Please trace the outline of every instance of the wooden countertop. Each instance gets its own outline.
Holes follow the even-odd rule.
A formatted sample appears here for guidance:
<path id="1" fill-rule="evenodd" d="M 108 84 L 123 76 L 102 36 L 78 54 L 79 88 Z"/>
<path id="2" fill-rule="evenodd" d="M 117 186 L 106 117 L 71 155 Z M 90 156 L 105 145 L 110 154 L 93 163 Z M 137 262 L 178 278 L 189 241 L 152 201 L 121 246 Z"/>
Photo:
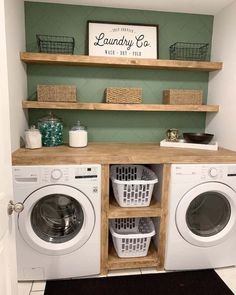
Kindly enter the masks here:
<path id="1" fill-rule="evenodd" d="M 85 164 L 89 163 L 108 164 L 123 164 L 127 163 L 140 164 L 177 163 L 236 163 L 236 152 L 220 148 L 218 151 L 201 150 L 193 149 L 176 148 L 160 147 L 159 144 L 153 143 L 102 143 L 89 143 L 88 147 L 80 148 L 73 148 L 66 146 L 50 147 L 46 147 L 39 149 L 32 150 L 23 148 L 19 149 L 12 154 L 12 165 L 39 165 L 74 164 Z"/>

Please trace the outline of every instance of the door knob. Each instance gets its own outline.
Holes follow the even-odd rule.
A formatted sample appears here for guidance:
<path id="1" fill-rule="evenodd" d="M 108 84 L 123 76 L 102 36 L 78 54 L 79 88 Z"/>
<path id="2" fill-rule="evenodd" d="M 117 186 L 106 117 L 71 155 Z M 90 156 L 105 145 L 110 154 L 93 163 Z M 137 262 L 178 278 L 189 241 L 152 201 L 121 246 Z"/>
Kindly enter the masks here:
<path id="1" fill-rule="evenodd" d="M 14 204 L 12 200 L 10 200 L 8 206 L 8 215 L 12 215 L 13 212 L 19 213 L 23 211 L 24 207 L 23 203 L 21 203 L 19 202 Z"/>

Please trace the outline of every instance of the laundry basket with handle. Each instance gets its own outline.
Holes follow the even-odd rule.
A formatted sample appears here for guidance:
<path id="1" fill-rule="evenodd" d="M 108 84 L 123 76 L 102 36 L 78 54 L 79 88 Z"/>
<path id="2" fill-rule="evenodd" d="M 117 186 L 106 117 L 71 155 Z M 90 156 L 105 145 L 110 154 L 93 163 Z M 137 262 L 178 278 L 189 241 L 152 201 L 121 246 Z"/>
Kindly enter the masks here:
<path id="1" fill-rule="evenodd" d="M 118 218 L 110 220 L 110 230 L 112 237 L 113 243 L 118 256 L 121 257 L 142 257 L 147 255 L 148 251 L 150 245 L 151 237 L 155 235 L 155 230 L 154 225 L 151 218 Z"/>
<path id="2" fill-rule="evenodd" d="M 146 167 L 142 165 L 112 165 L 110 171 L 110 175 L 112 183 L 113 190 L 115 198 L 121 207 L 140 207 L 149 206 L 151 200 L 154 184 L 158 182 L 157 176 L 153 171 Z"/>

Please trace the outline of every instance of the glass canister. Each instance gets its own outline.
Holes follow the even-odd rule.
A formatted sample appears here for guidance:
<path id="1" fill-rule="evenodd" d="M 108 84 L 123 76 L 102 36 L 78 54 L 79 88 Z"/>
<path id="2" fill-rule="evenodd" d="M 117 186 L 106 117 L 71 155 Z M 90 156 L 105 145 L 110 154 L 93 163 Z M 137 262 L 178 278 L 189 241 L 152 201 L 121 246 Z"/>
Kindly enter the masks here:
<path id="1" fill-rule="evenodd" d="M 34 149 L 43 147 L 42 146 L 42 136 L 39 130 L 33 125 L 29 129 L 25 131 L 25 147 L 29 149 Z"/>
<path id="2" fill-rule="evenodd" d="M 87 146 L 88 142 L 88 136 L 87 131 L 85 126 L 81 125 L 80 121 L 76 121 L 78 122 L 73 126 L 69 132 L 69 146 L 72 147 L 83 147 Z"/>
<path id="3" fill-rule="evenodd" d="M 63 123 L 61 119 L 57 117 L 52 113 L 50 111 L 49 115 L 39 119 L 38 123 L 38 127 L 42 135 L 42 142 L 43 146 L 48 146 L 46 147 L 54 146 L 58 146 L 63 144 Z"/>

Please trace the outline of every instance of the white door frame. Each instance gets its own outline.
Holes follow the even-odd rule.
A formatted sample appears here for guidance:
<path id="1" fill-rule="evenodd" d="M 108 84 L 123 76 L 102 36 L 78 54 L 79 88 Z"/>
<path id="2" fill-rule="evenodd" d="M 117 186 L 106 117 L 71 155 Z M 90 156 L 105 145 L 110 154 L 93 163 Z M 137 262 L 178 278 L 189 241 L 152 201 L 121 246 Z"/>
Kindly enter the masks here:
<path id="1" fill-rule="evenodd" d="M 0 151 L 0 226 L 1 230 L 0 233 L 0 286 L 1 294 L 8 295 L 16 295 L 17 293 L 16 257 L 15 248 L 15 241 L 14 224 L 12 216 L 8 216 L 7 211 L 7 205 L 9 200 L 13 198 L 11 167 L 11 154 L 10 131 L 9 97 L 9 85 L 8 76 L 7 55 L 6 38 L 5 15 L 5 2 L 0 0 L 0 78 L 1 99 L 0 106 L 0 136 L 1 140 Z"/>

